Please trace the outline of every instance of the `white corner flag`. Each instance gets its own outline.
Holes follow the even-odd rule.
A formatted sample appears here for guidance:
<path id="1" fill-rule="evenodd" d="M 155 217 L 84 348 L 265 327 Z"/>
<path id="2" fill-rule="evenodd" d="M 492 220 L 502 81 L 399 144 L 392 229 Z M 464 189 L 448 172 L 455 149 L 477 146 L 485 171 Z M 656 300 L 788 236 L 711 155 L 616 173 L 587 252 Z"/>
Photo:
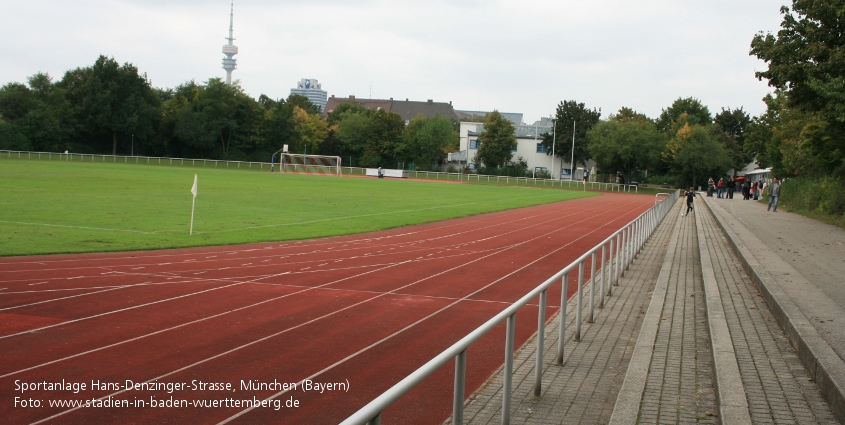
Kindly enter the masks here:
<path id="1" fill-rule="evenodd" d="M 190 229 L 190 233 L 188 234 L 192 235 L 193 222 L 194 218 L 194 211 L 195 201 L 197 194 L 197 174 L 195 174 L 195 176 L 192 188 L 191 187 L 191 192 L 193 196 L 192 209 L 191 218 Z"/>

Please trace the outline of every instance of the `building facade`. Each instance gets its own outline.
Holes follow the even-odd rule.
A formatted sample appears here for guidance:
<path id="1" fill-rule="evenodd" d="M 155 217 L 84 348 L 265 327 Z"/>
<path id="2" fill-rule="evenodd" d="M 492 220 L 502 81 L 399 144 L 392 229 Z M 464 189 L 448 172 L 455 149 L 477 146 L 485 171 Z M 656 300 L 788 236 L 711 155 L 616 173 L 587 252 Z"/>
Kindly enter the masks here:
<path id="1" fill-rule="evenodd" d="M 309 99 L 314 104 L 320 108 L 321 113 L 325 111 L 328 97 L 327 92 L 321 89 L 321 85 L 317 79 L 310 79 L 304 78 L 299 81 L 296 88 L 292 88 L 290 94 L 294 94 L 301 95 Z"/>
<path id="2" fill-rule="evenodd" d="M 572 165 L 566 159 L 551 155 L 542 143 L 543 135 L 552 131 L 550 121 L 541 121 L 534 125 L 515 125 L 516 147 L 512 151 L 512 159 L 516 160 L 520 158 L 528 163 L 528 170 L 539 173 L 546 173 L 556 180 L 581 180 L 595 173 L 595 161 L 587 161 L 586 169 L 583 165 L 576 165 L 573 174 Z M 475 157 L 481 144 L 478 139 L 479 134 L 484 131 L 484 124 L 473 122 L 461 122 L 460 131 L 460 151 L 466 154 L 452 154 L 451 158 L 467 164 L 471 170 L 475 170 Z"/>

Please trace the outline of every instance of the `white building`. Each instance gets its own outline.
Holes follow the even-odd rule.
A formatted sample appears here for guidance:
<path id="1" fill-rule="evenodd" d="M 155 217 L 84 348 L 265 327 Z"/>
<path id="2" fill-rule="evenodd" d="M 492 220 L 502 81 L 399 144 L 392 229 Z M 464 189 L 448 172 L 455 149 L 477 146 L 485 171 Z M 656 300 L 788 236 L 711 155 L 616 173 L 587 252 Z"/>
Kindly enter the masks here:
<path id="1" fill-rule="evenodd" d="M 575 180 L 582 180 L 585 174 L 595 174 L 595 162 L 591 160 L 587 162 L 586 170 L 582 166 L 577 166 L 573 177 L 571 173 L 571 165 L 569 160 L 547 154 L 546 150 L 542 143 L 543 135 L 552 131 L 551 123 L 543 120 L 534 125 L 515 125 L 516 149 L 512 149 L 512 156 L 514 160 L 521 158 L 528 163 L 528 171 L 547 172 L 555 179 L 569 180 L 571 178 Z M 484 129 L 484 124 L 473 122 L 461 122 L 460 131 L 460 153 L 466 152 L 466 156 L 459 154 L 452 154 L 450 158 L 463 160 L 467 162 L 470 169 L 475 169 L 475 158 L 479 145 L 478 136 Z"/>
<path id="2" fill-rule="evenodd" d="M 291 94 L 295 94 L 304 96 L 310 100 L 311 102 L 319 107 L 321 112 L 325 111 L 328 97 L 327 92 L 321 89 L 321 85 L 317 79 L 310 79 L 302 78 L 295 88 L 291 89 Z"/>

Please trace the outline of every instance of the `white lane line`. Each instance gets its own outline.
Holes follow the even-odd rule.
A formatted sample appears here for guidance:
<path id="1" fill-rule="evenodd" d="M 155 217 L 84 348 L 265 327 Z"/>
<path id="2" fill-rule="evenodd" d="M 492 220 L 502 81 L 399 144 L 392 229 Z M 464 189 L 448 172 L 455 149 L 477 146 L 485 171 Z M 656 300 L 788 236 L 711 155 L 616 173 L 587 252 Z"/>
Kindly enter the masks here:
<path id="1" fill-rule="evenodd" d="M 42 281 L 44 282 L 30 283 L 29 286 L 41 285 L 42 284 L 48 283 L 48 281 Z"/>

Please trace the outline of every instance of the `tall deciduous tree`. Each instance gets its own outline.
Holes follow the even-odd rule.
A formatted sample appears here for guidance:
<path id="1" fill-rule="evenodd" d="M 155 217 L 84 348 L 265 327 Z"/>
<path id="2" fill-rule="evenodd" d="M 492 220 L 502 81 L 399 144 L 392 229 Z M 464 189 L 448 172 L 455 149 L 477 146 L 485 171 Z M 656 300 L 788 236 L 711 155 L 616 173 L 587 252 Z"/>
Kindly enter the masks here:
<path id="1" fill-rule="evenodd" d="M 588 146 L 587 133 L 599 122 L 601 115 L 600 109 L 588 109 L 584 104 L 573 100 L 559 102 L 553 122 L 555 127 L 551 134 L 545 134 L 542 143 L 546 147 L 548 156 L 553 153 L 567 162 L 573 162 L 573 143 L 574 145 L 574 163 L 585 165 L 591 156 Z M 557 139 L 553 142 L 552 137 Z M 554 149 L 551 148 L 554 142 Z M 576 165 L 572 165 L 573 170 Z"/>
<path id="2" fill-rule="evenodd" d="M 689 97 L 687 98 L 679 98 L 674 101 L 672 105 L 662 111 L 656 122 L 658 130 L 672 134 L 682 128 L 687 124 L 692 126 L 697 125 L 706 126 L 712 123 L 712 116 L 708 108 L 697 99 Z"/>
<path id="3" fill-rule="evenodd" d="M 708 175 L 715 176 L 723 175 L 730 167 L 730 158 L 724 147 L 713 135 L 708 126 L 685 124 L 667 144 L 663 156 L 678 176 L 693 186 L 707 178 Z"/>
<path id="4" fill-rule="evenodd" d="M 417 168 L 426 170 L 433 169 L 439 160 L 445 156 L 445 150 L 458 142 L 458 135 L 449 119 L 436 113 L 431 119 L 420 114 L 409 122 L 405 129 L 399 155 L 405 160 L 414 163 Z"/>
<path id="5" fill-rule="evenodd" d="M 475 158 L 476 164 L 494 168 L 502 167 L 511 161 L 512 153 L 512 149 L 516 144 L 516 138 L 514 132 L 514 127 L 511 122 L 503 118 L 499 112 L 495 110 L 486 117 L 483 131 L 478 135 L 478 140 L 481 144 L 478 148 Z"/>
<path id="6" fill-rule="evenodd" d="M 793 0 L 791 9 L 785 5 L 781 9 L 783 20 L 777 35 L 759 33 L 752 40 L 750 54 L 768 63 L 768 70 L 755 73 L 758 79 L 767 79 L 770 86 L 787 91 L 789 106 L 805 112 L 817 114 L 816 123 L 804 132 L 806 144 L 817 161 L 816 166 L 812 171 L 826 173 L 845 168 L 845 57 L 842 53 L 845 49 L 845 0 L 816 1 L 812 0 Z"/>
<path id="7" fill-rule="evenodd" d="M 160 118 L 160 101 L 155 94 L 146 78 L 138 74 L 138 69 L 128 63 L 121 66 L 113 59 L 100 56 L 92 68 L 91 74 L 86 86 L 86 93 L 83 103 L 83 110 L 88 118 L 88 124 L 91 131 L 110 135 L 112 140 L 112 154 L 116 154 L 118 133 L 127 136 L 132 134 L 141 139 L 153 136 Z"/>
<path id="8" fill-rule="evenodd" d="M 619 115 L 609 117 L 608 121 L 602 121 L 593 127 L 588 134 L 588 148 L 602 173 L 621 173 L 625 182 L 630 182 L 637 171 L 653 169 L 659 162 L 661 153 L 665 147 L 666 143 L 663 135 L 657 129 L 655 123 L 640 114 L 632 114 L 629 110 L 621 110 Z"/>

